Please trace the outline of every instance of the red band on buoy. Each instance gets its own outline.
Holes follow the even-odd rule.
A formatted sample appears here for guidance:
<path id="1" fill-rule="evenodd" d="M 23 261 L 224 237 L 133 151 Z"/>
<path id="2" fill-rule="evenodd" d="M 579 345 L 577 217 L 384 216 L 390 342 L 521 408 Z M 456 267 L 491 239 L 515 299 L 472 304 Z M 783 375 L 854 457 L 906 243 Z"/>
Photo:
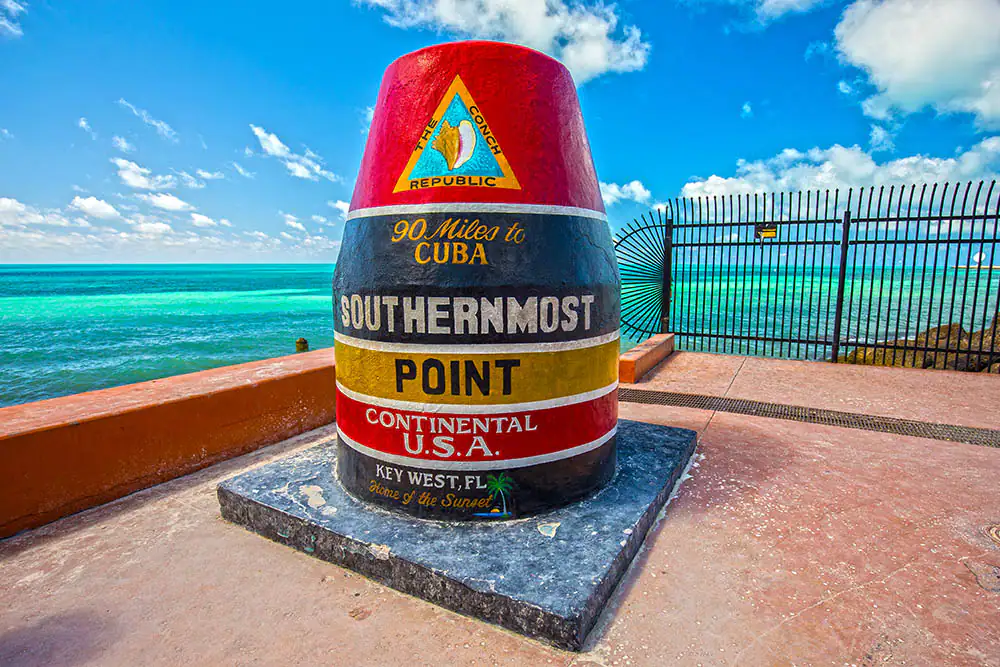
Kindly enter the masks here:
<path id="1" fill-rule="evenodd" d="M 415 411 L 372 405 L 351 398 L 342 392 L 337 393 L 337 425 L 345 435 L 377 453 L 414 460 L 414 464 L 425 461 L 466 463 L 515 460 L 530 457 L 553 455 L 552 460 L 560 458 L 557 454 L 598 441 L 614 429 L 617 422 L 617 391 L 613 390 L 593 400 L 539 410 L 492 413 L 460 413 Z M 481 436 L 482 445 L 477 445 L 475 436 Z M 435 438 L 445 438 L 436 445 Z"/>
<path id="2" fill-rule="evenodd" d="M 389 66 L 383 78 L 351 206 L 352 210 L 394 205 L 452 202 L 469 203 L 507 203 L 574 207 L 605 212 L 574 83 L 567 69 L 549 56 L 524 47 L 488 42 L 464 42 L 432 46 L 399 58 Z M 432 135 L 456 94 L 469 112 L 472 127 L 448 127 L 453 136 L 449 165 L 470 157 L 460 153 L 464 138 L 478 140 L 498 161 L 498 167 L 492 175 L 467 169 L 468 174 L 418 172 L 415 179 L 406 178 L 419 153 L 428 149 L 424 140 Z"/>

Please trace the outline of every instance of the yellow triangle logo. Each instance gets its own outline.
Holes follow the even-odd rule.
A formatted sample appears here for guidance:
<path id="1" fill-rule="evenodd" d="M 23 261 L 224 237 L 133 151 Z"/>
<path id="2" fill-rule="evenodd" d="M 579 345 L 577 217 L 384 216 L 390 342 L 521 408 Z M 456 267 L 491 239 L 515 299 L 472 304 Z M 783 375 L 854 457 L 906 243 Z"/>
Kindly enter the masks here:
<path id="1" fill-rule="evenodd" d="M 394 188 L 393 193 L 436 187 L 482 187 L 520 190 L 520 186 L 496 137 L 492 132 L 480 107 L 476 104 L 460 76 L 456 76 L 425 127 L 409 159 Z"/>

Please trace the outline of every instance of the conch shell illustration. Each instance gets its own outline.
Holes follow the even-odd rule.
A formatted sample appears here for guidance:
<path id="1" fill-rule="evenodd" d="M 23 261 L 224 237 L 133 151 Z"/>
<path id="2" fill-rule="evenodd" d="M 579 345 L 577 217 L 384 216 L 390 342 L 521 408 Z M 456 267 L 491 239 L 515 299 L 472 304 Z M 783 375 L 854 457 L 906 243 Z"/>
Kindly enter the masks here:
<path id="1" fill-rule="evenodd" d="M 455 169 L 463 165 L 472 157 L 476 143 L 476 133 L 473 124 L 467 120 L 463 120 L 456 126 L 450 125 L 448 121 L 444 121 L 438 135 L 432 143 L 432 147 L 444 156 L 449 170 Z"/>

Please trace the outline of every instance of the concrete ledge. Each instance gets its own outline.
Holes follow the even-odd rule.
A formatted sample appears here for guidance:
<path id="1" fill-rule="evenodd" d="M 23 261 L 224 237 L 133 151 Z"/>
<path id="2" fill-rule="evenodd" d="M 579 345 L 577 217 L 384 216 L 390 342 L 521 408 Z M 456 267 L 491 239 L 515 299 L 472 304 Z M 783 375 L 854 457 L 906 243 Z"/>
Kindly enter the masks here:
<path id="1" fill-rule="evenodd" d="M 0 538 L 40 525 L 287 438 L 335 421 L 335 372 L 332 348 L 303 354 L 243 364 L 0 409 Z"/>
<path id="2" fill-rule="evenodd" d="M 654 335 L 620 356 L 619 365 L 619 382 L 624 383 L 636 383 L 648 372 L 674 351 L 674 333 Z"/>

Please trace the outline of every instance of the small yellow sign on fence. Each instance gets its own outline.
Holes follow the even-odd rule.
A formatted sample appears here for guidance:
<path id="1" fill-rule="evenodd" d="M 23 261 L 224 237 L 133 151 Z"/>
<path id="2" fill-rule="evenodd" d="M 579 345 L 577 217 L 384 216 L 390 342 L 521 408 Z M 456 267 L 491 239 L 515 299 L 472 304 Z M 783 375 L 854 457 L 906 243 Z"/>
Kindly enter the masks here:
<path id="1" fill-rule="evenodd" d="M 755 239 L 775 238 L 777 235 L 777 225 L 774 223 L 763 223 L 755 225 Z"/>

